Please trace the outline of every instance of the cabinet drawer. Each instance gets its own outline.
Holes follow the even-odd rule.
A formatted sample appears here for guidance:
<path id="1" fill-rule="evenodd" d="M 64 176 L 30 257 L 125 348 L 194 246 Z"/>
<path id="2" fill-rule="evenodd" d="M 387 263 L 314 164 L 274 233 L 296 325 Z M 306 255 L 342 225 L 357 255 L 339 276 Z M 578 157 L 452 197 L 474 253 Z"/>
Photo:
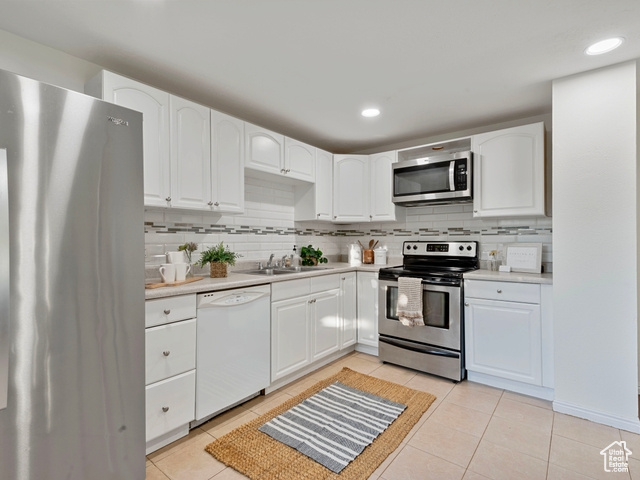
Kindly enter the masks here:
<path id="1" fill-rule="evenodd" d="M 477 280 L 465 280 L 464 286 L 465 290 L 464 294 L 466 298 L 477 298 L 525 303 L 540 304 L 540 285 L 536 284 L 530 284 L 506 282 L 483 281 Z"/>
<path id="2" fill-rule="evenodd" d="M 310 279 L 307 278 L 273 283 L 271 287 L 271 302 L 281 300 L 305 296 L 310 293 Z"/>
<path id="3" fill-rule="evenodd" d="M 310 278 L 311 288 L 311 293 L 316 293 L 334 289 L 340 288 L 340 274 L 333 274 L 331 275 L 326 275 L 315 277 Z"/>
<path id="4" fill-rule="evenodd" d="M 146 387 L 146 441 L 148 442 L 172 430 L 188 423 L 195 419 L 195 370 L 191 371 L 151 385 Z"/>
<path id="5" fill-rule="evenodd" d="M 176 321 L 188 319 L 196 317 L 196 294 L 185 295 L 155 299 L 145 301 L 145 327 L 149 327 L 171 323 Z"/>
<path id="6" fill-rule="evenodd" d="M 147 329 L 145 333 L 145 344 L 146 385 L 171 377 L 195 368 L 196 354 L 196 319 L 179 322 Z"/>

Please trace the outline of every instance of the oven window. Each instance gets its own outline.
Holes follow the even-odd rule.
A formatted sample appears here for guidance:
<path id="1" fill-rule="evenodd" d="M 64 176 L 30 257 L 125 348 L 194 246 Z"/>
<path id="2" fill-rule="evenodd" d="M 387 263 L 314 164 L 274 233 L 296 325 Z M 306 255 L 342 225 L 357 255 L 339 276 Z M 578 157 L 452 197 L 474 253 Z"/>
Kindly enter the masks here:
<path id="1" fill-rule="evenodd" d="M 396 196 L 443 192 L 450 190 L 449 175 L 449 163 L 448 162 L 435 166 L 419 166 L 403 168 L 402 170 L 396 170 L 394 177 L 394 193 Z"/>
<path id="2" fill-rule="evenodd" d="M 449 329 L 449 293 L 423 290 L 423 299 L 422 297 L 424 322 L 426 326 Z M 388 286 L 386 292 L 386 318 L 395 320 L 399 320 L 397 313 L 398 287 Z"/>

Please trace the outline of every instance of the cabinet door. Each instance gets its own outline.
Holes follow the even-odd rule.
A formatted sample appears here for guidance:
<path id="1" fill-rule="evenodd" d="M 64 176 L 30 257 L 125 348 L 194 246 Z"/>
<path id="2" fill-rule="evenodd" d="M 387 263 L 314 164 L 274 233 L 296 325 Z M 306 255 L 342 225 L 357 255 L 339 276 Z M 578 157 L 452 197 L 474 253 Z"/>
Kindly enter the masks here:
<path id="1" fill-rule="evenodd" d="M 369 222 L 369 155 L 334 155 L 334 172 L 333 221 L 338 222 Z"/>
<path id="2" fill-rule="evenodd" d="M 102 99 L 143 113 L 143 147 L 144 169 L 144 205 L 168 207 L 168 199 L 171 194 L 170 162 L 169 149 L 169 94 L 154 88 L 124 77 L 103 71 Z"/>
<path id="3" fill-rule="evenodd" d="M 211 110 L 211 203 L 210 207 L 213 211 L 221 212 L 244 213 L 244 208 L 244 122 L 228 115 Z"/>
<path id="4" fill-rule="evenodd" d="M 309 297 L 301 297 L 272 303 L 271 312 L 272 329 L 271 338 L 272 345 L 271 358 L 271 378 L 272 382 L 289 374 L 309 364 L 311 360 L 309 340 L 310 336 Z"/>
<path id="5" fill-rule="evenodd" d="M 246 150 L 245 167 L 252 169 L 284 176 L 284 136 L 275 132 L 247 123 L 245 123 L 245 140 Z"/>
<path id="6" fill-rule="evenodd" d="M 378 348 L 378 281 L 376 273 L 364 272 L 357 272 L 357 339 L 358 343 Z"/>
<path id="7" fill-rule="evenodd" d="M 540 123 L 501 130 L 473 136 L 472 147 L 474 154 L 474 216 L 481 217 L 503 216 L 545 215 L 544 140 L 544 123 Z"/>
<path id="8" fill-rule="evenodd" d="M 319 149 L 316 152 L 316 174 L 315 189 L 316 219 L 330 221 L 332 217 L 333 193 L 332 195 L 333 177 L 333 154 Z"/>
<path id="9" fill-rule="evenodd" d="M 369 160 L 371 185 L 370 196 L 370 221 L 397 221 L 397 211 L 403 211 L 404 207 L 397 207 L 392 201 L 392 164 L 397 161 L 397 152 L 393 151 L 370 155 Z"/>
<path id="10" fill-rule="evenodd" d="M 310 182 L 315 182 L 315 176 L 316 148 L 312 146 L 287 137 L 285 137 L 285 160 L 284 162 L 285 174 L 289 177 Z"/>
<path id="11" fill-rule="evenodd" d="M 541 332 L 540 305 L 468 298 L 465 303 L 465 332 L 466 368 L 471 371 L 536 385 L 542 385 Z"/>
<path id="12" fill-rule="evenodd" d="M 355 271 L 341 275 L 341 287 L 340 318 L 342 322 L 341 349 L 354 344 L 357 342 L 357 296 L 356 275 Z"/>
<path id="13" fill-rule="evenodd" d="M 208 209 L 211 197 L 210 148 L 210 109 L 179 97 L 170 96 L 171 113 L 171 161 L 172 181 L 171 206 L 181 208 Z"/>
<path id="14" fill-rule="evenodd" d="M 334 352 L 338 351 L 340 339 L 339 305 L 340 297 L 340 289 L 333 290 L 311 295 L 310 302 L 312 314 L 312 360 L 314 361 L 324 357 Z"/>

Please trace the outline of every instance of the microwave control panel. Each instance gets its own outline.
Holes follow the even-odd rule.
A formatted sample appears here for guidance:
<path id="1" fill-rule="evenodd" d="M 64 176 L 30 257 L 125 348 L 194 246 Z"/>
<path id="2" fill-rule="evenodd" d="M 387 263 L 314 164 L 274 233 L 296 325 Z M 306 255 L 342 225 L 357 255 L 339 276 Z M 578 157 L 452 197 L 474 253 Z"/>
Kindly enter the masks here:
<path id="1" fill-rule="evenodd" d="M 454 177 L 455 189 L 456 191 L 463 190 L 467 190 L 467 181 L 468 177 L 467 172 L 467 160 L 455 160 L 455 166 Z"/>

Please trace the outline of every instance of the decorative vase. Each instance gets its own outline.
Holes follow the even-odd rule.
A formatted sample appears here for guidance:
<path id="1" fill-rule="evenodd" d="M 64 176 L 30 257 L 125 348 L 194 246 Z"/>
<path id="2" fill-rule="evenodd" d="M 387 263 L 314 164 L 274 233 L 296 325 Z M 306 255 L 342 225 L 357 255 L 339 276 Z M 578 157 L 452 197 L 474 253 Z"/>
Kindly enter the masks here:
<path id="1" fill-rule="evenodd" d="M 210 278 L 222 278 L 227 277 L 227 264 L 218 262 L 210 262 Z"/>

